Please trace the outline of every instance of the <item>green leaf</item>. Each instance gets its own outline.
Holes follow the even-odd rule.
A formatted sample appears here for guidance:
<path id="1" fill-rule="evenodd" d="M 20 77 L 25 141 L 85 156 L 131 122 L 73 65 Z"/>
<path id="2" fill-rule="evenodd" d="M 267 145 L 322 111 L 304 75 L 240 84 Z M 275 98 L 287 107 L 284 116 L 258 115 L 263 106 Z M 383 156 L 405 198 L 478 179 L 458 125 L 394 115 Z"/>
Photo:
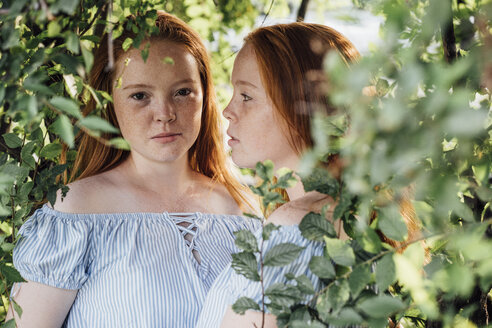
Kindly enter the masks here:
<path id="1" fill-rule="evenodd" d="M 8 282 L 25 282 L 25 281 L 20 274 L 14 267 L 8 266 L 4 263 L 0 263 L 0 271 L 2 275 L 6 278 Z"/>
<path id="2" fill-rule="evenodd" d="M 378 220 L 378 228 L 382 231 L 384 235 L 391 239 L 398 241 L 402 241 L 406 239 L 408 234 L 406 225 L 400 212 L 397 205 L 391 205 L 381 208 L 378 211 L 379 215 Z"/>
<path id="3" fill-rule="evenodd" d="M 36 163 L 34 158 L 33 155 L 34 149 L 36 146 L 36 142 L 32 141 L 31 141 L 26 144 L 23 147 L 21 151 L 21 157 L 23 164 L 25 164 L 29 166 L 29 168 L 33 169 L 36 167 Z"/>
<path id="4" fill-rule="evenodd" d="M 12 302 L 14 309 L 20 319 L 22 316 L 23 311 L 22 309 L 15 300 L 12 299 Z"/>
<path id="5" fill-rule="evenodd" d="M 302 299 L 301 292 L 300 294 L 297 287 L 291 285 L 280 283 L 276 283 L 269 286 L 265 291 L 265 296 L 269 297 L 270 301 L 276 305 L 283 307 L 289 307 L 293 305 Z"/>
<path id="6" fill-rule="evenodd" d="M 0 85 L 0 105 L 4 99 L 6 92 L 6 91 L 5 87 L 1 84 Z"/>
<path id="7" fill-rule="evenodd" d="M 258 273 L 258 264 L 256 258 L 254 254 L 250 252 L 242 252 L 238 253 L 232 254 L 232 261 L 231 265 L 234 270 L 239 274 L 244 276 L 249 279 L 255 281 L 260 281 L 260 277 Z"/>
<path id="8" fill-rule="evenodd" d="M 314 168 L 310 175 L 301 178 L 303 184 L 305 192 L 313 191 L 317 191 L 331 196 L 336 199 L 338 194 L 339 188 L 339 184 L 337 180 L 333 178 L 327 170 L 319 168 Z"/>
<path id="9" fill-rule="evenodd" d="M 7 133 L 3 135 L 4 140 L 8 147 L 13 148 L 17 148 L 21 146 L 22 146 L 23 142 L 15 133 Z"/>
<path id="10" fill-rule="evenodd" d="M 356 237 L 357 242 L 361 245 L 364 250 L 370 253 L 377 254 L 381 250 L 382 246 L 381 240 L 379 236 L 371 227 L 367 227 L 362 233 L 363 234 L 357 234 Z"/>
<path id="11" fill-rule="evenodd" d="M 368 326 L 372 328 L 384 328 L 388 327 L 388 318 L 369 318 L 367 321 Z"/>
<path id="12" fill-rule="evenodd" d="M 48 159 L 53 159 L 57 157 L 61 154 L 63 148 L 61 144 L 57 143 L 51 143 L 46 145 L 42 148 L 40 152 L 40 156 L 41 156 Z"/>
<path id="13" fill-rule="evenodd" d="M 15 320 L 16 319 L 11 319 L 6 322 L 1 324 L 3 325 L 0 326 L 2 328 L 16 328 L 17 326 Z"/>
<path id="14" fill-rule="evenodd" d="M 386 95 L 389 90 L 389 84 L 387 80 L 380 78 L 379 78 L 376 84 L 376 88 L 377 94 L 379 97 L 384 97 L 382 96 Z"/>
<path id="15" fill-rule="evenodd" d="M 133 39 L 132 39 L 128 37 L 129 38 L 126 38 L 122 45 L 123 50 L 126 51 L 131 47 L 133 43 Z"/>
<path id="16" fill-rule="evenodd" d="M 332 316 L 338 314 L 339 312 L 349 299 L 350 295 L 350 291 L 348 283 L 346 279 L 336 280 L 318 299 L 317 305 L 317 309 L 324 320 L 323 314 L 327 314 L 331 312 Z"/>
<path id="17" fill-rule="evenodd" d="M 79 41 L 78 37 L 75 33 L 71 32 L 70 31 L 66 37 L 66 41 L 67 49 L 75 54 L 78 54 L 79 52 Z"/>
<path id="18" fill-rule="evenodd" d="M 332 237 L 336 236 L 336 233 L 332 223 L 323 217 L 319 214 L 312 212 L 306 214 L 299 225 L 299 228 L 303 237 L 307 239 L 322 242 L 324 236 L 328 236 Z"/>
<path id="19" fill-rule="evenodd" d="M 120 137 L 116 137 L 109 140 L 109 143 L 114 147 L 120 149 L 127 150 L 131 150 L 131 148 L 129 144 L 125 139 Z"/>
<path id="20" fill-rule="evenodd" d="M 27 182 L 22 184 L 22 185 L 18 193 L 18 195 L 22 198 L 27 198 L 27 197 L 31 191 L 34 186 L 34 182 L 33 181 L 29 181 Z"/>
<path id="21" fill-rule="evenodd" d="M 376 264 L 375 272 L 376 276 L 376 282 L 378 287 L 380 291 L 384 291 L 392 284 L 396 281 L 396 270 L 395 265 L 392 254 L 387 254 L 380 259 Z"/>
<path id="22" fill-rule="evenodd" d="M 61 30 L 61 28 L 58 22 L 59 21 L 54 20 L 50 22 L 47 27 L 47 33 L 48 37 L 54 37 L 58 36 Z"/>
<path id="23" fill-rule="evenodd" d="M 144 48 L 141 52 L 142 60 L 143 58 L 143 60 L 145 64 L 148 58 L 149 54 L 150 43 L 146 43 L 145 47 Z"/>
<path id="24" fill-rule="evenodd" d="M 365 264 L 363 265 L 359 265 L 354 267 L 353 271 L 350 275 L 348 279 L 351 294 L 353 299 L 357 298 L 361 291 L 371 282 L 372 278 L 371 271 L 369 265 Z"/>
<path id="25" fill-rule="evenodd" d="M 53 132 L 61 137 L 64 141 L 69 147 L 73 147 L 75 138 L 74 134 L 73 127 L 68 117 L 64 115 L 60 115 L 60 116 L 52 125 Z"/>
<path id="26" fill-rule="evenodd" d="M 79 109 L 79 106 L 74 100 L 67 98 L 56 96 L 57 97 L 53 97 L 50 101 L 51 105 L 52 105 L 62 112 L 70 115 L 78 119 L 82 119 L 82 115 Z"/>
<path id="27" fill-rule="evenodd" d="M 262 236 L 263 240 L 267 240 L 269 239 L 272 232 L 279 229 L 279 226 L 277 226 L 271 223 L 268 223 L 262 227 Z"/>
<path id="28" fill-rule="evenodd" d="M 252 232 L 248 230 L 242 230 L 234 232 L 235 238 L 235 242 L 236 246 L 242 250 L 250 252 L 258 252 L 258 244 L 256 238 Z"/>
<path id="29" fill-rule="evenodd" d="M 84 60 L 85 66 L 86 71 L 89 72 L 91 71 L 94 61 L 94 57 L 91 51 L 88 49 L 82 44 L 81 46 L 82 56 Z"/>
<path id="30" fill-rule="evenodd" d="M 331 259 L 336 263 L 340 265 L 347 266 L 352 266 L 355 262 L 355 255 L 350 245 L 347 241 L 344 241 L 337 238 L 332 238 L 324 237 L 326 245 L 326 250 Z"/>
<path id="31" fill-rule="evenodd" d="M 360 324 L 364 321 L 360 314 L 356 312 L 353 308 L 345 307 L 340 310 L 340 312 L 335 315 L 327 314 L 329 313 L 324 313 L 320 314 L 324 320 L 332 325 L 345 327 L 346 326 L 355 326 Z"/>
<path id="32" fill-rule="evenodd" d="M 253 299 L 246 297 L 240 297 L 232 306 L 232 310 L 237 313 L 242 315 L 248 310 L 253 310 L 260 311 L 260 307 L 259 306 Z"/>
<path id="33" fill-rule="evenodd" d="M 333 215 L 333 220 L 336 220 L 342 217 L 343 214 L 349 209 L 352 202 L 351 196 L 350 194 L 346 192 L 342 192 L 340 199 L 337 205 L 334 210 Z"/>
<path id="34" fill-rule="evenodd" d="M 369 316 L 373 318 L 386 318 L 395 313 L 404 309 L 405 307 L 404 303 L 398 298 L 384 294 L 378 296 L 372 297 L 365 299 L 357 305 L 358 310 L 359 309 Z"/>
<path id="35" fill-rule="evenodd" d="M 263 162 L 264 163 L 258 162 L 256 165 L 256 173 L 262 180 L 267 181 L 272 181 L 274 174 L 274 165 L 272 161 L 271 160 L 267 160 Z"/>
<path id="36" fill-rule="evenodd" d="M 271 187 L 273 188 L 277 188 L 286 189 L 295 186 L 297 182 L 297 179 L 293 176 L 294 172 L 290 170 L 286 171 L 285 169 L 281 169 L 277 171 L 277 175 L 279 176 L 276 183 Z"/>
<path id="37" fill-rule="evenodd" d="M 318 321 L 314 320 L 307 320 L 309 321 L 303 320 L 293 320 L 295 321 L 290 321 L 289 326 L 289 327 L 294 328 L 324 328 L 327 326 L 322 323 Z"/>
<path id="38" fill-rule="evenodd" d="M 315 292 L 314 287 L 311 281 L 307 276 L 303 274 L 295 278 L 295 281 L 296 279 L 298 289 L 303 293 L 309 295 L 313 295 Z"/>
<path id="39" fill-rule="evenodd" d="M 79 0 L 59 0 L 50 8 L 53 12 L 62 11 L 69 15 L 73 15 L 79 3 Z"/>
<path id="40" fill-rule="evenodd" d="M 264 266 L 284 266 L 289 264 L 298 257 L 304 248 L 294 244 L 288 243 L 280 243 L 271 248 L 265 255 L 263 262 Z"/>
<path id="41" fill-rule="evenodd" d="M 270 205 L 275 205 L 279 203 L 285 203 L 285 201 L 280 193 L 279 193 L 275 191 L 270 191 L 263 195 L 262 202 L 264 207 L 268 207 Z"/>
<path id="42" fill-rule="evenodd" d="M 167 56 L 160 60 L 164 64 L 170 65 L 174 65 L 175 63 L 173 59 L 174 58 L 172 58 L 168 56 Z"/>
<path id="43" fill-rule="evenodd" d="M 324 279 L 330 279 L 335 277 L 335 270 L 333 265 L 331 261 L 325 257 L 323 256 L 312 256 L 312 257 L 309 264 L 309 269 L 317 276 Z"/>
<path id="44" fill-rule="evenodd" d="M 118 133 L 119 131 L 118 129 L 113 126 L 107 121 L 103 119 L 100 117 L 92 115 L 93 116 L 88 116 L 80 120 L 78 123 L 83 126 L 93 131 L 99 131 L 113 133 Z"/>

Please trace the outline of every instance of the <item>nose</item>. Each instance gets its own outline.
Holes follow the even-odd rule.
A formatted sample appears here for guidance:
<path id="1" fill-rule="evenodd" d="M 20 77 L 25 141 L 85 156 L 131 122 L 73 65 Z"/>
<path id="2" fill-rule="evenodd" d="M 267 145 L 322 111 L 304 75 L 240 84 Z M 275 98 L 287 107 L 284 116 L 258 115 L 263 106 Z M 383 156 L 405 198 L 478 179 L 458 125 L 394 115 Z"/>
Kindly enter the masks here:
<path id="1" fill-rule="evenodd" d="M 177 118 L 176 112 L 174 108 L 170 104 L 162 103 L 157 105 L 154 109 L 154 120 L 158 122 L 169 123 L 170 123 L 174 122 Z"/>
<path id="2" fill-rule="evenodd" d="M 232 121 L 235 119 L 235 116 L 232 109 L 232 99 L 223 111 L 222 114 L 227 120 Z"/>

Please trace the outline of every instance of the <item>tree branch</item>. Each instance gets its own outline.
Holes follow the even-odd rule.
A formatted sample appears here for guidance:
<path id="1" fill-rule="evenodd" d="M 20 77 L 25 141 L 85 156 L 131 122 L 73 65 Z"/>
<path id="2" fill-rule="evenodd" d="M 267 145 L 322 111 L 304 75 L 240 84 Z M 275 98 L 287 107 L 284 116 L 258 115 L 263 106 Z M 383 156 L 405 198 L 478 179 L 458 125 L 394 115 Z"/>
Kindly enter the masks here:
<path id="1" fill-rule="evenodd" d="M 305 16 L 309 2 L 309 0 L 302 0 L 302 1 L 298 10 L 297 17 L 296 21 L 300 22 L 304 21 L 305 17 Z"/>
<path id="2" fill-rule="evenodd" d="M 458 58 L 458 54 L 456 48 L 456 40 L 454 31 L 453 18 L 453 14 L 451 2 L 452 1 L 444 2 L 449 6 L 448 10 L 450 14 L 447 20 L 441 24 L 441 30 L 442 42 L 444 53 L 445 58 L 448 63 L 451 63 Z"/>

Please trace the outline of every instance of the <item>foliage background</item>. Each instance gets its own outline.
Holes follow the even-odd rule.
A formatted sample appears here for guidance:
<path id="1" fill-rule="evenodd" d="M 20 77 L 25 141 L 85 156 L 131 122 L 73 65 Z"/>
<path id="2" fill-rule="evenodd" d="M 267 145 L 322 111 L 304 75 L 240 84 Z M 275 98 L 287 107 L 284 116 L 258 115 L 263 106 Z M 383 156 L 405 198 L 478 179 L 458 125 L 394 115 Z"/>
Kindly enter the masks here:
<path id="1" fill-rule="evenodd" d="M 319 117 L 315 122 L 316 147 L 305 158 L 301 174 L 306 188 L 328 193 L 339 200 L 336 213 L 353 239 L 349 244 L 334 238 L 329 222 L 316 213 L 304 219 L 301 229 L 306 237 L 327 243 L 326 255 L 312 260 L 311 267 L 326 283 L 326 288 L 316 296 L 302 277 L 292 277 L 293 284 L 269 289 L 270 306 L 279 316 L 279 323 L 291 327 L 324 327 L 327 322 L 340 325 L 355 323 L 376 327 L 386 327 L 388 316 L 403 326 L 450 327 L 474 327 L 490 325 L 492 272 L 491 147 L 492 32 L 491 28 L 492 4 L 490 0 L 427 1 L 407 0 L 354 0 L 352 4 L 359 10 L 367 10 L 384 18 L 380 33 L 383 41 L 348 71 L 335 55 L 328 57 L 326 63 L 331 101 L 342 110 L 330 118 Z M 44 201 L 54 201 L 56 191 L 64 186 L 56 177 L 68 170 L 75 154 L 74 136 L 82 129 L 95 135 L 115 129 L 94 114 L 83 119 L 79 109 L 91 97 L 98 98 L 100 111 L 112 97 L 87 86 L 87 75 L 93 64 L 92 49 L 105 31 L 111 30 L 114 36 L 121 32 L 120 22 L 131 13 L 140 13 L 138 30 L 142 37 L 152 23 L 153 9 L 164 9 L 182 18 L 197 30 L 207 42 L 212 56 L 215 81 L 218 86 L 227 86 L 235 47 L 231 45 L 230 35 L 239 35 L 262 23 L 263 17 L 285 17 L 297 12 L 302 1 L 274 0 L 159 1 L 155 0 L 1 0 L 0 7 L 0 282 L 1 297 L 0 320 L 5 315 L 11 284 L 21 278 L 12 266 L 12 252 L 17 232 L 23 221 Z M 386 195 L 389 190 L 397 201 L 408 188 L 413 190 L 413 203 L 422 224 L 422 237 L 429 248 L 429 264 L 419 241 L 413 243 L 401 254 L 378 239 L 379 231 L 396 240 L 404 240 L 406 231 L 398 210 Z M 238 237 L 238 245 L 250 260 L 241 269 L 255 279 L 262 265 L 273 264 L 256 257 L 260 250 L 245 233 Z M 318 160 L 328 153 L 340 153 L 348 164 L 340 184 L 322 170 L 313 170 Z M 258 165 L 256 172 L 265 182 L 255 190 L 269 203 L 279 200 L 271 193 L 273 166 L 268 163 Z M 340 1 L 311 0 L 308 5 L 319 13 L 331 9 Z M 297 250 L 287 247 L 278 250 L 276 265 L 285 265 Z M 218 98 L 223 108 L 230 95 L 226 87 L 218 87 Z M 316 299 L 311 306 L 298 305 L 301 293 Z M 365 97 L 362 89 L 375 84 L 377 97 Z M 237 306 L 238 311 L 257 307 L 247 300 Z M 125 141 L 118 139 L 100 141 L 127 148 Z M 65 162 L 60 156 L 63 145 L 71 147 Z M 372 211 L 377 213 L 377 219 L 370 224 Z M 345 125 L 347 115 L 350 119 L 350 129 Z"/>

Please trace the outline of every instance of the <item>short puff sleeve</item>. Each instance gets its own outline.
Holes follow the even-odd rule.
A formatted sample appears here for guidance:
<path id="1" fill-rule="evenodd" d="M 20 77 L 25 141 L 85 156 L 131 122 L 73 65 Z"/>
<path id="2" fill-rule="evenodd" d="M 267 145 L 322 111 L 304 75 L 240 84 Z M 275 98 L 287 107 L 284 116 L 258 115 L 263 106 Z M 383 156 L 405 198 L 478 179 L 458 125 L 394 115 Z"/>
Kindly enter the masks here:
<path id="1" fill-rule="evenodd" d="M 15 267 L 24 279 L 48 285 L 54 287 L 73 290 L 80 289 L 88 277 L 89 247 L 92 227 L 89 220 L 78 218 L 77 215 L 57 212 L 45 206 L 37 210 L 24 224 L 19 231 L 19 240 L 13 252 L 13 262 Z"/>

